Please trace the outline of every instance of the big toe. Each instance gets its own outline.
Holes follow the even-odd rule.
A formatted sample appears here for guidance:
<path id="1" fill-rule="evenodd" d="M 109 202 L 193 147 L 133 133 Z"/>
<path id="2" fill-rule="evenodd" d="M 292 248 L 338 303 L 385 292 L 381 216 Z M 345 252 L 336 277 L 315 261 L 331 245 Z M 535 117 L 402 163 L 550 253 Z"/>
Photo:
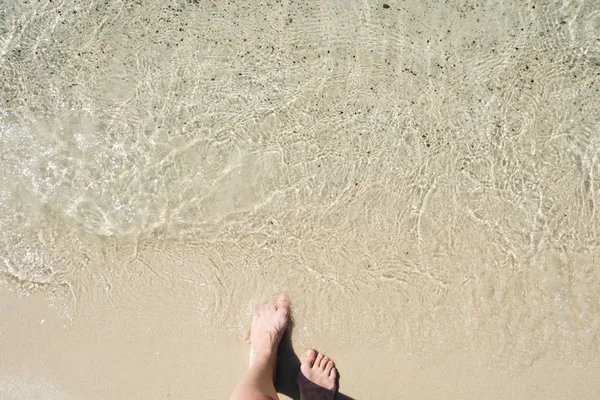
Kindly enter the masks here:
<path id="1" fill-rule="evenodd" d="M 276 309 L 289 309 L 291 303 L 290 299 L 287 295 L 283 294 L 279 294 L 275 296 L 274 296 L 273 300 L 274 306 L 275 304 Z"/>
<path id="2" fill-rule="evenodd" d="M 302 360 L 301 359 L 302 364 L 306 365 L 311 368 L 312 368 L 315 362 L 317 355 L 316 351 L 311 349 L 307 349 L 303 355 Z"/>

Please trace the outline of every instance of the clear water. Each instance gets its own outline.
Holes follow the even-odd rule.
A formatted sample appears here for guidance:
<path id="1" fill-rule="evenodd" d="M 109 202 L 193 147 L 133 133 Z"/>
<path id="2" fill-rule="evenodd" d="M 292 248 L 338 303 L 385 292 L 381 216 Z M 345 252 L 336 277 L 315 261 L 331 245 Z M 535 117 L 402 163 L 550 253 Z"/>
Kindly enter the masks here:
<path id="1" fill-rule="evenodd" d="M 41 290 L 78 298 L 92 282 L 102 285 L 108 298 L 117 281 L 143 275 L 171 284 L 173 295 L 197 304 L 198 315 L 207 321 L 207 334 L 243 335 L 248 304 L 274 290 L 286 290 L 295 298 L 299 338 L 317 337 L 351 345 L 366 343 L 389 346 L 396 352 L 421 352 L 433 359 L 455 349 L 479 349 L 491 364 L 516 370 L 551 352 L 568 362 L 597 362 L 600 343 L 600 220 L 597 208 L 600 203 L 600 8 L 595 1 L 515 1 L 463 2 L 392 1 L 388 10 L 376 2 L 322 1 L 178 1 L 28 1 L 0 0 L 0 278 L 21 291 Z"/>

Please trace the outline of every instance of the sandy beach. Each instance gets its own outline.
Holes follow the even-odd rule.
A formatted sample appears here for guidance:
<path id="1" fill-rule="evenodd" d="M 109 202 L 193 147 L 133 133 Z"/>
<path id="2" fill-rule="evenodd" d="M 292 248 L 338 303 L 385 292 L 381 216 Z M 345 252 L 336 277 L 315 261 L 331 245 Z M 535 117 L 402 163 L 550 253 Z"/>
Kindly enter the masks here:
<path id="1" fill-rule="evenodd" d="M 600 192 L 599 9 L 597 2 L 511 1 L 446 3 L 411 0 L 390 2 L 329 0 L 317 1 L 22 1 L 0 1 L 0 399 L 227 399 L 248 365 L 248 332 L 253 308 L 274 293 L 285 292 L 292 298 L 293 328 L 280 355 L 277 386 L 283 398 L 299 399 L 293 382 L 302 350 L 313 347 L 334 359 L 340 372 L 340 399 L 600 399 Z"/>
<path id="2" fill-rule="evenodd" d="M 0 392 L 6 400 L 33 398 L 56 400 L 85 399 L 227 399 L 242 375 L 248 362 L 248 344 L 231 334 L 220 338 L 206 335 L 202 322 L 189 317 L 195 312 L 179 302 L 168 301 L 159 288 L 159 296 L 145 295 L 143 301 L 153 312 L 142 316 L 130 310 L 119 309 L 113 304 L 95 301 L 84 305 L 93 312 L 80 314 L 72 323 L 59 314 L 43 295 L 36 294 L 22 298 L 3 287 L 0 292 L 2 307 L 0 335 Z M 391 398 L 446 399 L 595 399 L 598 395 L 597 375 L 600 371 L 598 367 L 564 363 L 555 357 L 541 357 L 530 366 L 518 372 L 510 373 L 486 366 L 478 353 L 460 351 L 425 364 L 420 358 L 404 354 L 400 355 L 380 346 L 343 346 L 333 341 L 311 340 L 296 341 L 292 332 L 293 351 L 298 355 L 313 343 L 336 360 L 341 375 L 339 399 L 387 399 Z M 296 369 L 291 373 L 284 368 L 295 366 L 296 361 L 287 347 L 281 353 L 283 365 L 277 385 L 283 399 L 299 399 L 293 387 Z"/>

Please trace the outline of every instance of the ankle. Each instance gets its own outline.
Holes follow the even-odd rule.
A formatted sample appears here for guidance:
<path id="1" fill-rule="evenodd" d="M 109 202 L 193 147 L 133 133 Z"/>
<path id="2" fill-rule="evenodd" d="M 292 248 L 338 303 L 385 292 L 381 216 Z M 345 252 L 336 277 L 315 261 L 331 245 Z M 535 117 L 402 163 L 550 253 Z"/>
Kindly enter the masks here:
<path id="1" fill-rule="evenodd" d="M 259 353 L 251 355 L 251 365 L 257 364 L 264 367 L 274 368 L 276 363 L 276 357 L 277 353 L 272 351 L 264 351 Z"/>

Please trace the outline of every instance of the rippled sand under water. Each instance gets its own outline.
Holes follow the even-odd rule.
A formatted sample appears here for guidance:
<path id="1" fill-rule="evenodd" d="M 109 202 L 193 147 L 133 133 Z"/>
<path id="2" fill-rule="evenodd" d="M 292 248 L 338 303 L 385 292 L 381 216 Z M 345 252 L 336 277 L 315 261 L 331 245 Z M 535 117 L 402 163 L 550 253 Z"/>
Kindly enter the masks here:
<path id="1" fill-rule="evenodd" d="M 404 394 L 426 398 L 596 398 L 600 391 L 593 379 L 600 371 L 600 179 L 599 146 L 600 7 L 593 1 L 491 1 L 484 4 L 411 1 L 381 3 L 343 1 L 217 2 L 101 1 L 30 2 L 0 1 L 0 300 L 0 392 L 12 399 L 36 389 L 49 398 L 199 398 L 226 398 L 247 360 L 245 339 L 252 305 L 275 291 L 286 291 L 294 302 L 293 348 L 317 347 L 339 362 L 342 392 L 353 398 L 395 398 Z"/>

